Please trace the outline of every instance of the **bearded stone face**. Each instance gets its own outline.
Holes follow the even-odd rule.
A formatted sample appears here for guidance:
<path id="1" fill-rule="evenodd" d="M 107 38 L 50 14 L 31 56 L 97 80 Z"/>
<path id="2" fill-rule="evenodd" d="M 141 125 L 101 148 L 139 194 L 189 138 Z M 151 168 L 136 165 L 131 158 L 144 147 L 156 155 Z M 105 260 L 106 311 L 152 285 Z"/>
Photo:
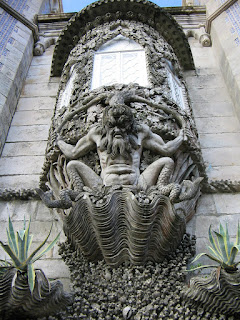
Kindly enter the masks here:
<path id="1" fill-rule="evenodd" d="M 130 108 L 125 105 L 115 105 L 115 106 L 107 108 L 104 113 L 103 120 L 103 131 L 102 138 L 100 146 L 100 150 L 102 151 L 106 150 L 108 154 L 110 154 L 112 159 L 113 159 L 120 155 L 127 159 L 129 156 L 133 148 L 136 149 L 136 143 L 134 137 L 135 132 L 134 127 L 134 118 Z"/>

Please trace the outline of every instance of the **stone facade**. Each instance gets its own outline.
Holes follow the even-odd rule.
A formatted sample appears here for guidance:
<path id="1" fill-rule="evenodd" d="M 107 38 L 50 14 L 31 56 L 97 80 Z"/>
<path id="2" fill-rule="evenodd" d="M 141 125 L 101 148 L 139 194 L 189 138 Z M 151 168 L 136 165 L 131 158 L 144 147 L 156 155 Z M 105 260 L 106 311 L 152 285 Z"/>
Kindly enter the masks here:
<path id="1" fill-rule="evenodd" d="M 58 214 L 47 208 L 36 198 L 31 200 L 22 200 L 23 196 L 12 192 L 13 200 L 9 201 L 10 190 L 31 189 L 38 187 L 44 161 L 49 129 L 54 109 L 60 78 L 50 76 L 54 46 L 45 47 L 42 56 L 32 56 L 34 42 L 32 32 L 20 22 L 16 22 L 18 32 L 15 41 L 24 42 L 23 47 L 16 42 L 7 44 L 6 49 L 11 48 L 7 57 L 1 55 L 1 104 L 2 112 L 8 115 L 2 117 L 2 146 L 12 118 L 12 122 L 0 160 L 0 190 L 8 189 L 2 197 L 0 218 L 2 230 L 6 227 L 8 215 L 11 215 L 12 219 L 16 226 L 21 225 L 25 214 L 27 220 L 31 214 L 33 223 L 32 230 L 36 243 L 44 239 L 51 225 L 50 221 L 54 221 L 54 231 L 52 237 L 62 228 L 61 220 Z M 240 167 L 239 163 L 240 147 L 239 98 L 239 76 L 237 71 L 239 63 L 239 50 L 237 36 L 230 32 L 231 14 L 224 11 L 211 24 L 210 36 L 202 27 L 206 22 L 206 12 L 208 17 L 214 12 L 213 3 L 216 7 L 216 1 L 208 1 L 195 2 L 207 6 L 207 13 L 204 6 L 192 6 L 194 3 L 186 3 L 188 8 L 170 8 L 169 12 L 182 27 L 188 38 L 196 70 L 184 71 L 183 75 L 187 86 L 207 174 L 210 181 L 229 180 L 240 181 Z M 230 235 L 234 237 L 236 233 L 236 226 L 240 216 L 240 195 L 229 188 L 229 192 L 221 192 L 228 190 L 229 182 L 224 182 L 226 186 L 222 190 L 218 181 L 215 189 L 204 190 L 197 206 L 197 212 L 187 227 L 189 232 L 197 236 L 197 252 L 205 251 L 209 225 L 217 228 L 220 221 L 229 223 Z M 38 15 L 38 22 L 39 30 L 49 39 L 57 37 L 72 14 L 60 15 L 56 13 L 52 15 Z M 60 278 L 68 283 L 68 270 L 59 256 L 55 247 L 39 264 L 50 278 Z M 239 5 L 238 1 L 233 4 L 235 12 Z M 11 86 L 15 86 L 17 90 L 13 91 Z M 38 7 L 35 12 L 39 12 L 40 3 Z M 15 34 L 13 30 L 9 39 Z M 207 41 L 203 42 L 203 35 Z M 2 250 L 0 255 L 4 257 Z M 18 65 L 14 62 L 19 61 Z M 62 241 L 64 236 L 62 232 Z"/>

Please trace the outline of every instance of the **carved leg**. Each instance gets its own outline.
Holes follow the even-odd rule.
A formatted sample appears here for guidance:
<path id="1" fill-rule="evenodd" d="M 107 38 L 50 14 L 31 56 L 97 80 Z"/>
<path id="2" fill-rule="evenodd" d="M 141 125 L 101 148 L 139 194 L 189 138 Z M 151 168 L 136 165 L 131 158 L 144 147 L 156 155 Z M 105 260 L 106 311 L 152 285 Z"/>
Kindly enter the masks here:
<path id="1" fill-rule="evenodd" d="M 77 160 L 73 160 L 68 163 L 67 167 L 67 171 L 70 179 L 73 186 L 74 190 L 79 192 L 82 191 L 83 186 L 88 186 L 86 187 L 92 188 L 96 187 L 100 184 L 102 184 L 102 180 L 92 169 L 82 162 Z"/>
<path id="2" fill-rule="evenodd" d="M 179 196 L 181 189 L 180 185 L 173 183 L 169 184 L 169 181 L 171 176 L 174 169 L 174 162 L 171 158 L 167 157 L 166 157 L 159 159 L 152 163 L 140 176 L 138 185 L 141 189 L 145 190 L 150 187 L 156 185 L 157 185 L 158 190 L 164 195 L 169 196 L 170 200 L 173 201 Z"/>
<path id="3" fill-rule="evenodd" d="M 144 190 L 152 186 L 157 185 L 157 186 L 161 184 L 164 185 L 168 184 L 169 180 L 174 168 L 174 162 L 171 158 L 165 157 L 157 160 L 147 167 L 144 171 L 140 176 L 139 179 L 138 186 Z"/>

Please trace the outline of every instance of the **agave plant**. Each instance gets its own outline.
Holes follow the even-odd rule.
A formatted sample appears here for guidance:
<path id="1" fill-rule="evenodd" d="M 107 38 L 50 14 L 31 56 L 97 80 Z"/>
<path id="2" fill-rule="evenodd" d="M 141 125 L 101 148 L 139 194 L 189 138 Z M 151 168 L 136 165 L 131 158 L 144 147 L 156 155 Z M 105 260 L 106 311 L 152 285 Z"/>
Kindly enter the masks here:
<path id="1" fill-rule="evenodd" d="M 4 260 L 0 260 L 0 275 L 1 275 L 8 270 L 14 267 L 18 270 L 23 273 L 27 273 L 28 283 L 31 292 L 32 294 L 34 289 L 35 283 L 35 279 L 36 275 L 35 270 L 33 264 L 52 248 L 59 239 L 60 233 L 57 236 L 46 248 L 39 252 L 46 243 L 50 235 L 52 229 L 52 225 L 47 238 L 30 254 L 29 253 L 30 247 L 32 242 L 33 236 L 29 234 L 31 221 L 30 219 L 28 225 L 26 229 L 26 222 L 24 217 L 24 223 L 23 230 L 20 230 L 15 233 L 11 219 L 9 216 L 8 227 L 7 232 L 8 244 L 4 244 L 0 240 L 0 244 L 6 252 L 7 252 L 11 259 L 11 263 Z"/>
<path id="2" fill-rule="evenodd" d="M 238 221 L 238 226 L 236 238 L 235 243 L 231 243 L 229 236 L 227 223 L 225 229 L 220 223 L 219 232 L 213 231 L 212 233 L 211 226 L 209 228 L 209 238 L 210 244 L 208 247 L 209 253 L 201 253 L 196 256 L 192 263 L 196 262 L 200 257 L 205 256 L 218 263 L 218 265 L 205 265 L 192 268 L 188 271 L 193 271 L 198 269 L 212 267 L 218 267 L 222 268 L 227 272 L 233 272 L 237 270 L 237 266 L 240 262 L 240 261 L 235 261 L 237 255 L 240 249 L 240 226 Z"/>

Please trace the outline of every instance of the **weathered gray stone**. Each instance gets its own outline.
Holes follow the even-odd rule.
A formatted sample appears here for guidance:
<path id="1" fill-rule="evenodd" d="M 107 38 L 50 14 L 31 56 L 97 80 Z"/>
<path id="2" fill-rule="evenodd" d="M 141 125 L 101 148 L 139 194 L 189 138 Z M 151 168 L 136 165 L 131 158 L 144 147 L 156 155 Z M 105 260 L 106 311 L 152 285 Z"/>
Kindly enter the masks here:
<path id="1" fill-rule="evenodd" d="M 203 194 L 199 199 L 197 205 L 196 212 L 196 216 L 199 215 L 213 215 L 217 214 L 217 212 L 215 204 L 213 197 L 213 195 L 209 194 Z"/>
<path id="2" fill-rule="evenodd" d="M 197 127 L 199 133 L 228 133 L 239 132 L 240 127 L 238 119 L 235 117 L 218 117 L 214 118 L 195 118 Z"/>
<path id="3" fill-rule="evenodd" d="M 39 66 L 31 66 L 29 70 L 28 74 L 25 81 L 26 84 L 48 82 L 50 77 L 50 69 L 49 65 L 43 65 Z"/>
<path id="4" fill-rule="evenodd" d="M 192 102 L 196 102 L 207 103 L 210 101 L 220 102 L 227 101 L 226 99 L 227 95 L 227 91 L 225 87 L 211 88 L 197 88 L 191 87 L 191 89 L 189 91 L 190 97 L 192 101 Z"/>
<path id="5" fill-rule="evenodd" d="M 51 65 L 52 59 L 53 46 L 50 47 L 45 51 L 43 55 L 39 57 L 40 56 L 34 56 L 32 62 L 31 66 L 37 65 L 35 66 L 42 65 Z"/>
<path id="6" fill-rule="evenodd" d="M 220 148 L 204 149 L 202 151 L 204 161 L 205 161 L 207 165 L 211 164 L 211 166 L 235 166 L 239 165 L 240 153 L 240 147 L 233 147 L 229 148 L 224 147 Z"/>
<path id="7" fill-rule="evenodd" d="M 51 259 L 47 260 L 39 260 L 35 262 L 35 267 L 43 270 L 47 277 L 53 279 L 58 279 L 62 277 L 67 278 L 71 277 L 70 276 L 68 267 L 65 264 L 62 260 L 58 259 Z"/>
<path id="8" fill-rule="evenodd" d="M 18 111 L 31 110 L 37 110 L 35 111 L 41 110 L 45 110 L 50 109 L 48 110 L 53 110 L 55 105 L 56 99 L 52 97 L 21 97 L 19 100 L 19 102 L 17 108 Z"/>
<path id="9" fill-rule="evenodd" d="M 27 156 L 44 155 L 45 153 L 46 145 L 47 145 L 46 141 L 40 141 L 36 142 L 23 142 L 9 143 L 9 142 L 5 144 L 2 154 L 2 157 L 10 157 L 14 155 L 15 156 Z"/>
<path id="10" fill-rule="evenodd" d="M 17 190 L 23 188 L 27 189 L 28 188 L 35 188 L 39 186 L 39 182 L 40 174 L 34 175 L 28 174 L 22 175 L 18 174 L 20 175 L 11 175 L 13 176 L 7 175 L 9 176 L 4 175 L 0 175 L 0 188 L 7 189 L 15 189 Z"/>
<path id="11" fill-rule="evenodd" d="M 60 215 L 56 210 L 57 209 L 51 209 L 45 206 L 47 205 L 43 204 L 42 200 L 38 200 L 36 203 L 37 208 L 36 209 L 36 217 L 35 217 L 37 221 L 58 221 L 59 225 L 62 225 L 62 223 Z"/>
<path id="12" fill-rule="evenodd" d="M 43 242 L 49 233 L 51 228 L 51 222 L 49 221 L 40 221 L 32 220 L 31 223 L 30 231 L 34 236 L 34 241 L 37 242 Z M 51 233 L 48 240 L 49 242 L 53 240 L 62 229 L 62 227 L 57 221 L 53 221 L 53 225 Z M 17 223 L 18 222 L 14 223 L 17 224 Z"/>
<path id="13" fill-rule="evenodd" d="M 216 166 L 214 167 L 210 165 L 207 168 L 207 172 L 209 179 L 216 180 L 228 180 L 239 181 L 240 171 L 240 166 Z"/>
<path id="14" fill-rule="evenodd" d="M 13 201 L 0 201 L 0 209 L 1 211 L 0 220 L 3 221 L 7 222 L 8 220 L 9 215 L 14 223 L 16 221 L 21 221 L 21 223 L 23 222 L 24 218 L 25 217 L 28 221 L 31 215 L 31 218 L 35 220 L 36 212 L 37 201 L 25 201 L 15 200 Z"/>
<path id="15" fill-rule="evenodd" d="M 213 196 L 214 200 L 217 210 L 218 213 L 223 215 L 226 214 L 240 214 L 240 198 L 239 194 L 214 194 Z"/>
<path id="16" fill-rule="evenodd" d="M 58 83 L 51 83 L 45 84 L 47 83 L 42 83 L 40 87 L 39 84 L 35 84 L 35 83 L 33 84 L 25 84 L 22 91 L 22 97 L 39 97 L 50 96 L 55 97 L 57 93 L 58 89 Z"/>
<path id="17" fill-rule="evenodd" d="M 0 108 L 4 105 L 6 101 L 6 97 L 2 94 L 0 92 Z"/>
<path id="18" fill-rule="evenodd" d="M 9 110 L 6 105 L 0 105 L 0 118 L 1 132 L 0 134 L 4 134 L 3 133 L 6 135 L 8 131 L 10 123 L 11 123 L 11 115 Z"/>
<path id="19" fill-rule="evenodd" d="M 12 126 L 9 131 L 8 138 L 8 142 L 21 142 L 38 141 L 47 140 L 48 136 L 49 126 L 47 125 L 37 125 L 35 126 Z"/>
<path id="20" fill-rule="evenodd" d="M 219 88 L 224 87 L 225 87 L 225 84 L 222 76 L 220 72 L 219 74 L 216 69 L 216 72 L 208 74 L 200 75 L 193 74 L 187 75 L 186 73 L 186 81 L 189 87 L 190 88 L 195 87 L 193 88 L 200 89 L 213 88 L 218 90 Z"/>
<path id="21" fill-rule="evenodd" d="M 24 126 L 31 125 L 48 125 L 50 126 L 52 114 L 52 110 L 47 110 L 29 111 L 25 110 L 23 111 L 17 111 L 14 116 L 12 122 L 12 126 L 21 126 L 26 125 Z"/>
<path id="22" fill-rule="evenodd" d="M 0 92 L 3 96 L 7 97 L 8 95 L 8 93 L 11 87 L 12 83 L 11 79 L 5 75 L 1 73 L 0 74 Z"/>
<path id="23" fill-rule="evenodd" d="M 235 147 L 239 147 L 240 145 L 240 133 L 217 133 L 213 134 L 200 134 L 199 137 L 200 143 L 202 148 L 213 148 L 230 147 L 228 146 Z M 215 150 L 211 151 L 214 152 L 214 151 Z"/>
<path id="24" fill-rule="evenodd" d="M 225 117 L 234 116 L 234 111 L 232 103 L 229 101 L 228 103 L 227 101 L 219 102 L 212 101 L 210 102 L 204 102 L 206 103 L 198 102 L 194 102 L 193 106 L 194 108 L 193 110 L 195 118 L 200 117 L 205 117 L 203 118 L 210 117 L 220 117 L 224 116 Z"/>
<path id="25" fill-rule="evenodd" d="M 20 175 L 39 174 L 41 173 L 41 169 L 44 161 L 45 156 L 20 156 L 16 157 L 11 157 L 1 158 L 0 161 L 0 169 L 1 175 Z"/>
<path id="26" fill-rule="evenodd" d="M 233 237 L 236 236 L 237 232 L 237 227 L 238 219 L 240 222 L 240 213 L 236 214 L 237 213 L 233 214 L 223 214 L 220 216 L 197 216 L 196 219 L 196 234 L 197 238 L 208 238 L 209 225 L 210 226 L 211 225 L 213 230 L 219 231 L 219 224 L 221 223 L 225 228 L 226 222 L 228 225 L 229 235 Z"/>

